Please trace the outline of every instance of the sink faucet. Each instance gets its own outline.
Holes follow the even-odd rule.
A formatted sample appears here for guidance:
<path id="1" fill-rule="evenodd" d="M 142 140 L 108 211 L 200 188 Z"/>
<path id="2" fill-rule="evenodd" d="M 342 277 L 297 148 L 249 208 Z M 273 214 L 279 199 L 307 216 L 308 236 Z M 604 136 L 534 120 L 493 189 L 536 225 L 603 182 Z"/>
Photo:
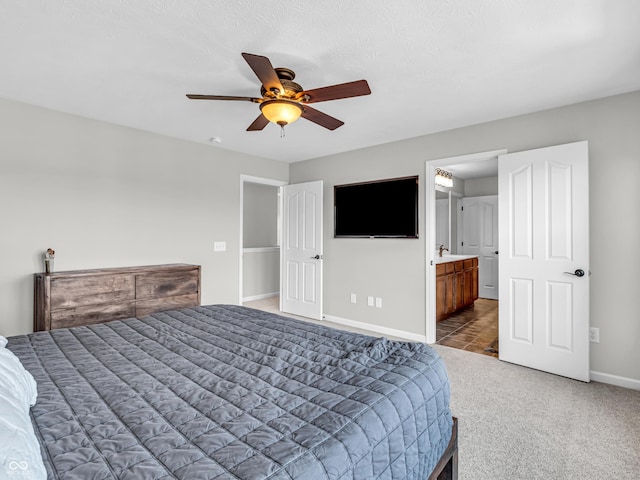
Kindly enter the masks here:
<path id="1" fill-rule="evenodd" d="M 449 251 L 449 249 L 444 247 L 444 245 L 440 245 L 439 248 L 439 256 L 442 257 L 443 255 L 443 251 Z"/>

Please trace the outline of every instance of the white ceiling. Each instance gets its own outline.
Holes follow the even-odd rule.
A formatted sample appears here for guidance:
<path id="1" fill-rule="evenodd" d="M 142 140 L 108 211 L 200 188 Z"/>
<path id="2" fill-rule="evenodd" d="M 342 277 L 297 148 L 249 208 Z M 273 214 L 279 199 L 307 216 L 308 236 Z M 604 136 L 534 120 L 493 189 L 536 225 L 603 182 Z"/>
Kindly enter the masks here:
<path id="1" fill-rule="evenodd" d="M 227 149 L 289 162 L 318 157 L 463 126 L 640 89 L 640 2 L 636 0 L 297 0 L 180 1 L 176 0 L 2 0 L 0 7 L 0 97 Z M 186 99 L 185 93 L 259 96 L 259 82 L 242 58 L 241 51 L 268 56 L 275 67 L 284 66 L 297 72 L 296 81 L 307 89 L 367 78 L 372 91 L 370 96 L 313 104 L 317 109 L 345 121 L 345 125 L 332 132 L 303 119 L 287 127 L 285 139 L 280 138 L 279 127 L 270 124 L 262 132 L 246 132 L 247 126 L 259 115 L 258 105 L 247 102 L 194 101 Z M 212 137 L 221 137 L 221 144 L 209 143 Z"/>
<path id="2" fill-rule="evenodd" d="M 465 180 L 469 179 L 490 177 L 498 175 L 498 157 L 496 156 L 485 160 L 475 161 L 464 163 L 463 164 L 449 165 L 441 167 L 448 171 L 455 177 Z"/>

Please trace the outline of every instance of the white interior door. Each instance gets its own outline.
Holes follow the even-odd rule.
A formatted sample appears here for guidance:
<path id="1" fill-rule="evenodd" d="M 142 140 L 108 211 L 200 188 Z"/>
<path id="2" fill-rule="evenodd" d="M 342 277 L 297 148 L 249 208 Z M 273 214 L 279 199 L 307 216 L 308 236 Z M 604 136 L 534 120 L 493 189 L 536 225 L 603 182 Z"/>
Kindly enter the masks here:
<path id="1" fill-rule="evenodd" d="M 499 285 L 498 264 L 499 244 L 498 211 L 498 195 L 475 197 L 463 197 L 462 202 L 463 233 L 462 244 L 462 253 L 469 255 L 477 255 L 479 268 L 478 277 L 478 293 L 480 298 L 484 298 L 498 300 Z"/>
<path id="2" fill-rule="evenodd" d="M 499 273 L 501 287 L 499 302 L 499 358 L 503 360 L 579 380 L 589 381 L 589 247 L 588 142 L 579 142 L 499 156 L 499 213 L 501 253 Z"/>
<path id="3" fill-rule="evenodd" d="M 283 186 L 282 266 L 281 311 L 314 319 L 322 319 L 322 259 L 323 181 L 312 182 Z"/>

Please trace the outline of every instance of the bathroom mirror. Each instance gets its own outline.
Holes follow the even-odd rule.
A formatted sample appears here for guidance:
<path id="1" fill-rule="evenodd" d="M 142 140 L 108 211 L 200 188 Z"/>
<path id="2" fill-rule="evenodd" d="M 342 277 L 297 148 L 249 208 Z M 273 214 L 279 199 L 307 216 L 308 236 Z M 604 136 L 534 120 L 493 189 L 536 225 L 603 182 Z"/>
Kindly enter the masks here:
<path id="1" fill-rule="evenodd" d="M 440 245 L 444 245 L 449 251 L 444 253 L 453 254 L 457 254 L 457 226 L 458 220 L 457 215 L 459 194 L 446 189 L 440 190 L 436 187 L 435 195 L 436 211 L 436 239 L 435 250 L 438 251 Z"/>
<path id="2" fill-rule="evenodd" d="M 435 194 L 436 198 L 435 202 L 436 204 L 436 220 L 435 224 L 436 232 L 436 240 L 434 248 L 437 251 L 440 245 L 444 245 L 448 249 L 450 245 L 450 229 L 449 192 L 445 192 L 436 190 Z"/>

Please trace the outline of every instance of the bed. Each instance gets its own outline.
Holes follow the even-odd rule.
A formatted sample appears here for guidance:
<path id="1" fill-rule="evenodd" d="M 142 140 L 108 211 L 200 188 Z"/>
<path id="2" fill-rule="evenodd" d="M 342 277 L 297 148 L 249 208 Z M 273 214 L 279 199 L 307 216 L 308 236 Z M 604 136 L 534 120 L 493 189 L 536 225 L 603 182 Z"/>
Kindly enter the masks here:
<path id="1" fill-rule="evenodd" d="M 48 479 L 160 479 L 169 478 L 192 479 L 428 479 L 457 477 L 457 426 L 449 409 L 449 384 L 443 362 L 434 350 L 426 345 L 365 336 L 239 306 L 211 305 L 155 313 L 142 319 L 131 318 L 92 325 L 53 330 L 9 338 L 8 347 L 37 381 L 38 397 L 30 412 L 33 432 L 39 443 L 43 463 Z"/>

